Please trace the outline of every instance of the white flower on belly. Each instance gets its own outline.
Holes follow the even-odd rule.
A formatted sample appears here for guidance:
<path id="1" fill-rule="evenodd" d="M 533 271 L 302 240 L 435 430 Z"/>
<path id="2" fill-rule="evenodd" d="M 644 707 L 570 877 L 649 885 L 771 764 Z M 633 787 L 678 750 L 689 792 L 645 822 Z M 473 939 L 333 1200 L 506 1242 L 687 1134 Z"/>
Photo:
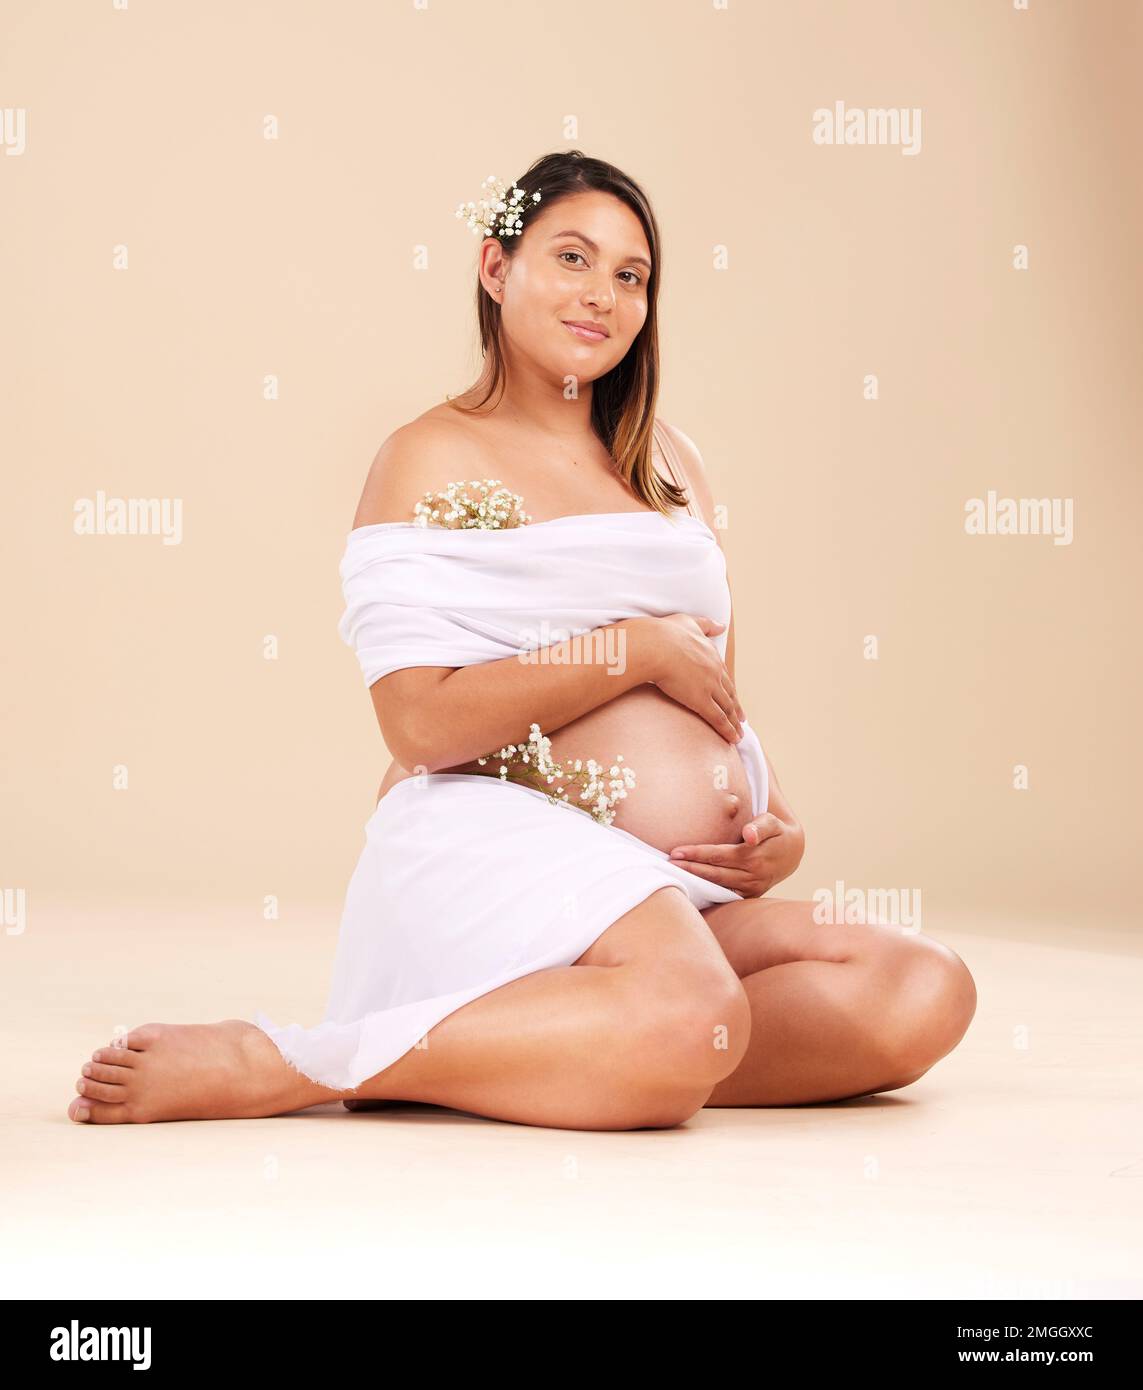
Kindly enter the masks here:
<path id="1" fill-rule="evenodd" d="M 484 766 L 493 755 L 502 760 L 499 772 L 501 779 L 518 781 L 544 791 L 552 803 L 569 802 L 568 793 L 561 784 L 553 793 L 546 788 L 558 780 L 575 783 L 581 787 L 579 800 L 589 804 L 585 807 L 600 824 L 611 825 L 615 814 L 614 806 L 635 787 L 635 771 L 629 767 L 620 767 L 624 756 L 618 755 L 604 778 L 604 769 L 593 759 L 576 759 L 570 769 L 550 756 L 550 738 L 543 736 L 539 724 L 531 723 L 528 743 L 507 745 L 496 754 L 477 758 L 477 762 Z M 518 775 L 510 778 L 510 769 Z"/>

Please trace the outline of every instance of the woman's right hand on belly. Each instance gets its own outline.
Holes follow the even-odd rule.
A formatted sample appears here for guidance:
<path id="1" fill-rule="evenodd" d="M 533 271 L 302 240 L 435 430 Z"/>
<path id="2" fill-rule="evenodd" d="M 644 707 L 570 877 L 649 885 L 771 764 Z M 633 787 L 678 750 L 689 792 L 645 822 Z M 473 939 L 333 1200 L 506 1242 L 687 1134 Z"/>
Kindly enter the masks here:
<path id="1" fill-rule="evenodd" d="M 737 743 L 743 735 L 742 722 L 745 716 L 730 675 L 710 638 L 719 634 L 725 625 L 705 616 L 677 613 L 660 618 L 641 618 L 633 621 L 632 626 L 650 624 L 647 635 L 651 655 L 649 681 L 672 699 L 702 717 L 729 743 Z"/>

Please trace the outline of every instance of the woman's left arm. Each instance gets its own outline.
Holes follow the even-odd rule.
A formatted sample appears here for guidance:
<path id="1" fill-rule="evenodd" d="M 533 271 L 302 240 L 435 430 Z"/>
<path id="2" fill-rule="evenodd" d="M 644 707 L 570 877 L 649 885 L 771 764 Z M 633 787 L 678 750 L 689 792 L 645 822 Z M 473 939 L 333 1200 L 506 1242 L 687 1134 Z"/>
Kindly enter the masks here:
<path id="1" fill-rule="evenodd" d="M 745 896 L 759 896 L 795 871 L 804 853 L 805 837 L 803 827 L 785 797 L 769 759 L 763 748 L 768 776 L 769 796 L 766 812 L 750 821 L 743 829 L 743 841 L 737 848 L 740 857 L 722 866 L 735 865 L 734 879 L 745 866 L 745 851 L 758 849 L 758 854 L 749 856 L 758 864 L 757 882 L 766 884 L 754 892 L 745 892 L 740 883 L 717 878 L 708 870 L 724 863 L 721 859 L 712 857 L 709 861 L 684 862 L 683 867 L 743 892 Z M 713 497 L 702 458 L 693 441 L 675 426 L 669 426 L 686 474 L 686 481 L 725 558 L 726 554 L 715 520 Z M 724 663 L 736 688 L 733 596 L 731 590 L 731 612 L 728 624 Z M 693 852 L 719 850 L 713 846 L 682 846 L 671 855 L 686 860 Z"/>
<path id="2" fill-rule="evenodd" d="M 766 813 L 749 821 L 742 832 L 745 843 L 755 845 L 764 841 L 766 816 L 773 816 L 783 828 L 778 834 L 782 849 L 773 868 L 780 871 L 772 884 L 790 876 L 797 868 L 804 854 L 805 840 L 804 829 L 783 793 L 772 765 L 763 747 L 763 757 L 767 766 L 769 794 Z M 731 617 L 729 622 L 725 664 L 732 680 L 736 684 L 734 665 L 733 634 L 734 624 L 732 603 Z M 745 833 L 752 825 L 759 831 L 758 837 Z M 721 540 L 715 533 L 721 549 Z"/>

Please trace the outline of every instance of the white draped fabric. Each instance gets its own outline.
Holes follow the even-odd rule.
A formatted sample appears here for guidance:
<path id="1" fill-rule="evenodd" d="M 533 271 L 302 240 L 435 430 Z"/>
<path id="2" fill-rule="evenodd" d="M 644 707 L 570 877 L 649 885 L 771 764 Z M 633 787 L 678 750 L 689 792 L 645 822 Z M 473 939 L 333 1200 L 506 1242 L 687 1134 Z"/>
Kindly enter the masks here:
<path id="1" fill-rule="evenodd" d="M 699 910 L 741 896 L 676 866 L 666 853 L 571 803 L 553 805 L 541 790 L 489 776 L 437 773 L 406 779 L 387 791 L 365 826 L 365 844 L 347 890 L 326 1015 L 317 1026 L 276 1025 L 259 1010 L 254 1018 L 293 1066 L 326 1086 L 348 1091 L 394 1062 L 446 1015 L 490 990 L 533 971 L 573 963 L 609 925 L 661 887 L 678 885 Z M 707 524 L 694 514 L 643 510 L 568 516 L 501 531 L 384 522 L 351 531 L 340 568 L 346 606 L 338 630 L 358 656 L 366 687 L 397 669 L 418 666 L 457 667 L 498 660 L 632 617 L 687 612 L 729 622 L 730 600 L 722 552 Z M 755 816 L 769 805 L 768 774 L 760 742 L 748 722 L 738 748 L 749 778 Z M 725 656 L 726 630 L 710 641 Z"/>

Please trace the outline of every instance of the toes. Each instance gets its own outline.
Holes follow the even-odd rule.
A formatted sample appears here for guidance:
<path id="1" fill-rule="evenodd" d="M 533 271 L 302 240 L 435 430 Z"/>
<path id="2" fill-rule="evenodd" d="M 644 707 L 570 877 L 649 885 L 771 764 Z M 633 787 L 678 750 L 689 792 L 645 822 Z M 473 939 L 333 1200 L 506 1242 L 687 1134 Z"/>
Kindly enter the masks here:
<path id="1" fill-rule="evenodd" d="M 100 1052 L 120 1054 L 131 1051 L 142 1051 L 154 1044 L 162 1031 L 162 1024 L 148 1023 L 124 1033 L 117 1033 L 105 1047 L 92 1054 L 98 1059 Z"/>
<path id="2" fill-rule="evenodd" d="M 149 1023 L 131 1030 L 118 1045 L 137 1050 L 144 1050 L 154 1044 L 158 1039 L 162 1031 L 162 1024 Z"/>
<path id="3" fill-rule="evenodd" d="M 145 1049 L 154 1044 L 161 1031 L 161 1025 L 145 1024 L 126 1033 L 116 1034 L 109 1044 L 94 1051 L 90 1062 L 84 1064 L 75 1088 L 79 1094 L 70 1102 L 67 1112 L 69 1119 L 78 1123 L 122 1123 L 132 1118 L 127 1114 L 128 1084 L 133 1080 L 131 1069 L 137 1066 Z"/>
<path id="4" fill-rule="evenodd" d="M 79 1096 L 68 1105 L 68 1118 L 78 1123 L 122 1123 L 127 1121 L 126 1106 L 119 1104 L 109 1104 Z"/>
<path id="5" fill-rule="evenodd" d="M 122 1104 L 127 1098 L 126 1088 L 121 1085 L 110 1084 L 88 1078 L 81 1077 L 76 1083 L 76 1090 L 86 1099 Z"/>
<path id="6" fill-rule="evenodd" d="M 130 1066 L 111 1065 L 98 1062 L 85 1063 L 81 1071 L 84 1077 L 111 1084 L 124 1085 L 130 1081 L 134 1073 Z"/>

